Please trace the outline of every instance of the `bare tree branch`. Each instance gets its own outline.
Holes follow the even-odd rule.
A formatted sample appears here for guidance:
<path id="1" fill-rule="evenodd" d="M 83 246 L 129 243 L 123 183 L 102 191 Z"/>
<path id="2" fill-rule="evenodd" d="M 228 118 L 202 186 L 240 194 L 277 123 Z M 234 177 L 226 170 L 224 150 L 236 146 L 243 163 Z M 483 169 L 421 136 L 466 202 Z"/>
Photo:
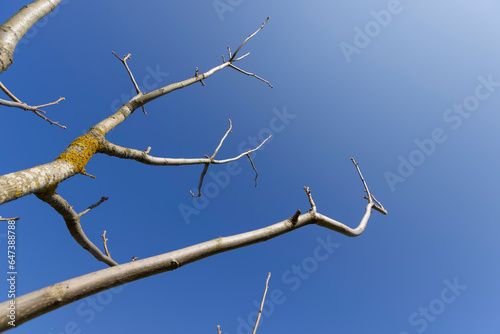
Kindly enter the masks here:
<path id="1" fill-rule="evenodd" d="M 31 106 L 23 102 L 19 99 L 12 93 L 0 82 L 0 89 L 6 93 L 13 101 L 9 101 L 0 99 L 0 105 L 11 107 L 19 108 L 24 110 L 31 111 L 38 116 L 52 124 L 56 125 L 66 130 L 66 126 L 61 125 L 57 122 L 51 120 L 42 114 L 47 113 L 39 108 L 54 105 L 65 99 L 64 97 L 60 97 L 57 101 L 36 106 Z"/>
<path id="2" fill-rule="evenodd" d="M 93 204 L 90 206 L 85 210 L 79 214 L 77 215 L 80 217 L 81 217 L 86 214 L 91 210 L 95 208 L 110 198 L 106 197 L 102 197 L 97 203 Z"/>
<path id="3" fill-rule="evenodd" d="M 266 282 L 266 284 L 260 307 L 256 321 L 252 334 L 256 334 L 257 328 L 261 317 L 262 311 L 264 305 L 265 299 L 267 293 L 268 287 L 269 289 L 268 283 L 271 276 L 271 273 L 269 273 Z"/>
<path id="4" fill-rule="evenodd" d="M 255 187 L 257 187 L 258 172 L 256 168 L 250 155 L 251 154 L 246 154 L 246 155 L 248 158 L 254 171 L 255 171 L 256 176 L 255 177 Z"/>
<path id="5" fill-rule="evenodd" d="M 37 197 L 47 203 L 57 211 L 62 216 L 71 235 L 82 247 L 93 255 L 96 259 L 105 263 L 110 266 L 117 266 L 118 264 L 108 255 L 103 254 L 99 249 L 99 248 L 92 243 L 85 234 L 80 223 L 80 217 L 91 210 L 92 206 L 80 214 L 78 214 L 74 211 L 73 207 L 69 205 L 67 201 L 55 192 L 48 191 L 45 193 L 36 193 Z M 101 204 L 103 201 L 101 198 Z"/>
<path id="6" fill-rule="evenodd" d="M 106 255 L 110 258 L 111 258 L 111 256 L 107 246 L 107 241 L 109 240 L 105 237 L 106 233 L 106 230 L 104 230 L 102 235 L 101 236 L 103 239 L 103 243 Z"/>
<path id="7" fill-rule="evenodd" d="M 237 49 L 232 56 L 230 55 L 230 59 L 229 62 L 232 62 L 240 50 L 247 42 L 250 39 L 254 36 L 261 30 L 262 30 L 265 24 L 269 21 L 270 17 L 267 17 L 267 18 L 264 23 L 263 23 L 259 29 L 245 39 L 243 42 Z M 232 54 L 229 48 L 228 46 L 229 54 Z"/>
<path id="8" fill-rule="evenodd" d="M 85 174 L 85 166 L 93 155 L 98 152 L 125 158 L 128 154 L 119 153 L 119 147 L 111 145 L 105 140 L 104 136 L 124 121 L 138 108 L 162 96 L 200 81 L 229 66 L 232 63 L 228 61 L 206 72 L 180 82 L 174 83 L 145 94 L 139 94 L 123 105 L 112 115 L 97 124 L 86 133 L 73 141 L 61 155 L 51 162 L 24 170 L 0 176 L 0 205 L 30 194 L 43 191 L 49 187 L 53 187 L 68 178 L 77 174 Z M 209 161 L 195 161 L 191 159 L 179 159 L 171 165 L 207 163 Z M 237 160 L 248 152 L 235 158 L 224 160 L 213 160 L 214 164 L 226 163 Z M 144 157 L 144 163 L 157 164 L 157 160 L 151 157 Z M 158 165 L 168 165 L 167 160 L 163 159 Z M 135 160 L 141 161 L 136 154 L 132 154 Z M 240 49 L 249 38 L 240 45 Z M 38 0 L 35 2 L 41 2 L 44 0 Z M 109 149 L 114 147 L 118 150 Z M 0 36 L 0 47 L 1 45 L 1 34 Z"/>
<path id="9" fill-rule="evenodd" d="M 255 77 L 256 78 L 266 83 L 272 88 L 274 88 L 273 85 L 270 84 L 270 82 L 258 76 L 253 73 L 248 72 L 241 69 L 231 64 L 228 66 L 246 75 Z M 241 58 L 243 58 L 242 56 Z"/>
<path id="10" fill-rule="evenodd" d="M 8 69 L 8 67 L 12 64 L 14 51 L 16 46 L 20 40 L 36 22 L 52 11 L 62 0 L 37 0 L 30 4 L 22 7 L 20 10 L 0 26 L 0 73 Z"/>
<path id="11" fill-rule="evenodd" d="M 16 221 L 20 219 L 20 217 L 6 218 L 2 218 L 4 217 L 0 216 L 0 221 Z"/>
<path id="12" fill-rule="evenodd" d="M 311 211 L 297 217 L 294 214 L 295 224 L 290 218 L 275 224 L 248 232 L 226 237 L 222 237 L 195 245 L 163 254 L 105 269 L 65 281 L 56 284 L 22 296 L 15 299 L 16 305 L 24 305 L 16 312 L 16 326 L 46 313 L 73 302 L 102 291 L 146 277 L 177 269 L 182 266 L 192 263 L 217 254 L 269 240 L 310 224 L 316 224 L 351 237 L 359 236 L 365 229 L 371 214 L 371 208 L 375 206 L 374 202 L 369 202 L 359 225 L 354 229 L 319 213 Z M 10 301 L 0 304 L 0 331 L 8 328 L 7 307 Z"/>
<path id="13" fill-rule="evenodd" d="M 126 61 L 131 58 L 131 54 L 130 53 L 122 58 L 120 58 L 113 50 L 112 52 L 124 65 L 128 73 L 133 84 L 137 94 L 142 94 L 142 93 L 138 85 L 137 84 L 135 79 Z M 144 114 L 147 114 L 145 108 L 144 104 L 142 107 L 142 109 Z"/>
<path id="14" fill-rule="evenodd" d="M 379 201 L 376 200 L 372 193 L 370 193 L 368 187 L 364 178 L 359 168 L 359 166 L 354 159 L 355 158 L 351 158 L 351 160 L 354 164 L 363 183 L 365 190 L 365 194 L 366 192 L 367 196 L 363 198 L 365 198 L 371 203 L 375 202 L 374 209 L 375 209 L 383 214 L 387 214 L 387 212 Z"/>
<path id="15" fill-rule="evenodd" d="M 311 192 L 309 188 L 304 186 L 303 188 L 306 192 L 308 196 L 308 197 L 311 207 L 310 211 L 315 212 L 317 211 L 316 206 L 312 197 Z"/>

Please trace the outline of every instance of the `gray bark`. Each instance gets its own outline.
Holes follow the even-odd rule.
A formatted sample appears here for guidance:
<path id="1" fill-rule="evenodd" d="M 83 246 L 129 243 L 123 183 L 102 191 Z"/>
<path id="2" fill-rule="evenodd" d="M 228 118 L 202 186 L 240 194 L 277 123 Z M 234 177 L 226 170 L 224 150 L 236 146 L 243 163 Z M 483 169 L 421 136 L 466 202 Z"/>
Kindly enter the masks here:
<path id="1" fill-rule="evenodd" d="M 182 266 L 192 263 L 217 254 L 269 240 L 281 235 L 310 224 L 316 224 L 352 237 L 360 235 L 365 229 L 372 210 L 376 205 L 370 201 L 366 207 L 365 213 L 358 227 L 353 229 L 341 223 L 320 214 L 313 210 L 299 216 L 300 211 L 290 218 L 275 224 L 253 231 L 227 237 L 222 237 L 167 253 L 105 269 L 65 281 L 53 285 L 14 299 L 16 307 L 16 326 L 75 301 L 114 287 L 157 274 L 177 269 Z M 0 304 L 0 332 L 10 328 L 7 308 L 10 300 Z"/>
<path id="2" fill-rule="evenodd" d="M 15 48 L 20 39 L 22 38 L 35 23 L 53 10 L 62 0 L 38 0 L 22 8 L 6 22 L 0 26 L 0 73 L 8 69 L 8 68 L 13 62 L 13 56 Z"/>

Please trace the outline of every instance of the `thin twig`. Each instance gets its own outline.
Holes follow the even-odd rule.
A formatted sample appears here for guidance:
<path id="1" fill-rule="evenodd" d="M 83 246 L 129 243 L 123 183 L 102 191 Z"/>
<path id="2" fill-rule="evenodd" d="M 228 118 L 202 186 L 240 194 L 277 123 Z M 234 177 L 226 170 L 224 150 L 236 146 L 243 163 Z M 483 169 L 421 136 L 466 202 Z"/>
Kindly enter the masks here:
<path id="1" fill-rule="evenodd" d="M 371 194 L 369 190 L 366 182 L 360 170 L 358 163 L 351 156 L 351 161 L 353 162 L 356 167 L 356 168 L 364 186 L 367 196 L 363 197 L 369 201 L 369 203 L 374 203 L 373 208 L 380 212 L 387 215 L 387 211 L 380 202 L 376 200 L 372 193 Z"/>
<path id="2" fill-rule="evenodd" d="M 105 197 L 103 196 L 97 203 L 90 205 L 87 209 L 77 215 L 80 217 L 81 217 L 86 214 L 91 210 L 95 208 L 104 202 L 109 199 L 109 197 Z"/>
<path id="3" fill-rule="evenodd" d="M 106 255 L 111 258 L 111 256 L 108 250 L 107 243 L 108 239 L 104 236 L 106 235 L 106 230 L 104 230 L 103 234 L 100 236 L 103 238 L 103 242 Z"/>
<path id="4" fill-rule="evenodd" d="M 23 102 L 19 99 L 11 92 L 0 82 L 0 89 L 10 98 L 15 102 L 12 102 L 0 99 L 0 105 L 6 105 L 4 106 L 14 107 L 22 109 L 31 111 L 38 116 L 45 120 L 51 124 L 57 125 L 63 129 L 66 129 L 66 126 L 61 125 L 57 122 L 51 120 L 42 114 L 45 114 L 46 112 L 38 108 L 40 108 L 57 104 L 61 101 L 66 99 L 64 97 L 60 97 L 57 101 L 49 103 L 36 106 L 31 106 Z"/>
<path id="5" fill-rule="evenodd" d="M 247 156 L 250 161 L 252 167 L 256 174 L 255 179 L 255 187 L 257 187 L 257 183 L 258 173 L 255 167 L 251 157 L 248 153 Z"/>
<path id="6" fill-rule="evenodd" d="M 222 334 L 222 332 L 220 330 L 220 325 L 218 325 L 217 328 L 218 334 Z"/>
<path id="7" fill-rule="evenodd" d="M 113 51 L 111 52 L 122 62 L 126 69 L 132 81 L 137 94 L 142 94 L 142 93 L 138 85 L 137 84 L 135 79 L 126 61 L 128 60 L 126 59 L 131 59 L 131 55 L 130 53 L 122 58 L 121 58 Z M 142 109 L 144 114 L 146 114 L 145 108 L 143 104 L 142 106 Z"/>
<path id="8" fill-rule="evenodd" d="M 232 123 L 230 119 L 229 120 L 229 129 L 228 129 L 218 145 L 215 150 L 211 157 L 213 159 L 218 152 L 224 141 L 230 132 L 231 134 L 232 132 Z"/>
<path id="9" fill-rule="evenodd" d="M 202 194 L 201 189 L 205 175 L 206 175 L 208 168 L 210 164 L 215 164 L 226 163 L 231 162 L 237 160 L 246 155 L 249 156 L 250 153 L 252 153 L 260 148 L 267 140 L 271 138 L 271 135 L 263 141 L 259 146 L 254 149 L 250 150 L 247 151 L 234 158 L 222 160 L 213 160 L 213 158 L 217 152 L 220 147 L 215 150 L 213 157 L 209 157 L 205 156 L 208 158 L 208 162 L 206 162 L 204 168 L 200 177 L 200 179 L 198 187 L 198 194 L 196 195 L 190 190 L 191 195 L 194 197 L 201 197 Z M 256 174 L 255 182 L 257 182 L 257 178 L 258 174 L 253 164 L 253 161 L 250 159 L 251 162 L 257 175 Z M 224 137 L 219 145 L 221 145 L 224 139 L 227 135 L 229 133 L 229 129 L 228 131 Z"/>
<path id="10" fill-rule="evenodd" d="M 303 188 L 306 192 L 308 196 L 308 197 L 311 207 L 310 211 L 312 212 L 316 212 L 317 211 L 315 203 L 312 197 L 311 192 L 309 188 L 304 186 Z"/>
<path id="11" fill-rule="evenodd" d="M 269 273 L 266 281 L 266 285 L 263 296 L 257 319 L 253 330 L 252 334 L 255 334 L 257 330 L 258 325 L 261 317 L 262 311 L 264 304 L 267 291 L 269 287 L 268 284 L 271 274 L 272 273 Z"/>
<path id="12" fill-rule="evenodd" d="M 230 58 L 229 62 L 233 62 L 234 59 L 238 53 L 241 48 L 245 45 L 247 41 L 257 34 L 264 26 L 268 21 L 270 18 L 271 17 L 267 17 L 267 18 L 264 22 L 259 29 L 245 39 L 242 44 L 241 44 Z"/>
<path id="13" fill-rule="evenodd" d="M 258 76 L 253 73 L 248 72 L 241 69 L 231 64 L 228 65 L 228 66 L 240 72 L 249 76 L 252 76 L 266 83 L 272 88 L 274 88 L 273 85 L 270 84 L 270 82 Z"/>
<path id="14" fill-rule="evenodd" d="M 191 190 L 189 191 L 192 196 L 197 198 L 202 196 L 201 188 L 203 184 L 203 181 L 207 171 L 210 164 L 208 163 L 206 164 L 205 164 L 204 168 L 201 174 L 199 183 L 198 188 L 198 193 L 196 196 Z"/>
<path id="15" fill-rule="evenodd" d="M 12 93 L 4 86 L 2 82 L 0 82 L 0 89 L 14 101 L 22 103 L 21 102 L 13 93 Z"/>

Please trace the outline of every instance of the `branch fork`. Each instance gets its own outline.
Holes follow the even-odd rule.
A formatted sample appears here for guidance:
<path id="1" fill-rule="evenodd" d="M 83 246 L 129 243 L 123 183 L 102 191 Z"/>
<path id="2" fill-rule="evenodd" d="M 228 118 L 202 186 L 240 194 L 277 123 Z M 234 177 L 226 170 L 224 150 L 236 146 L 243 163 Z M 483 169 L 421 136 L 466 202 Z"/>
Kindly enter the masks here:
<path id="1" fill-rule="evenodd" d="M 38 116 L 51 124 L 56 125 L 63 129 L 67 127 L 51 120 L 42 114 L 46 114 L 46 112 L 40 109 L 45 107 L 54 105 L 65 99 L 64 97 L 59 97 L 59 99 L 53 102 L 48 103 L 36 106 L 31 106 L 23 102 L 19 99 L 12 93 L 0 82 L 0 88 L 12 101 L 0 99 L 0 105 L 11 107 L 19 108 L 24 110 L 31 111 Z"/>

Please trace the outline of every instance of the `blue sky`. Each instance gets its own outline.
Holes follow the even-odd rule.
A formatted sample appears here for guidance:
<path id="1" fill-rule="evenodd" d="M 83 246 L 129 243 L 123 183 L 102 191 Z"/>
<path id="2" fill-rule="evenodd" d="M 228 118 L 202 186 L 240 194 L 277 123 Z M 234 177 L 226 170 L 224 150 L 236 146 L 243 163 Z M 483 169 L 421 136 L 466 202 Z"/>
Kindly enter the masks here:
<path id="1" fill-rule="evenodd" d="M 103 196 L 111 198 L 81 220 L 87 235 L 100 246 L 102 230 L 106 230 L 112 257 L 121 263 L 162 253 L 218 237 L 244 232 L 278 222 L 309 206 L 303 186 L 310 187 L 319 212 L 354 227 L 364 213 L 363 187 L 349 157 L 356 157 L 371 190 L 390 212 L 386 217 L 374 211 L 364 234 L 353 239 L 312 225 L 270 241 L 223 254 L 74 303 L 15 328 L 14 333 L 59 333 L 215 332 L 218 324 L 226 334 L 246 333 L 260 301 L 268 271 L 272 272 L 268 300 L 258 333 L 490 333 L 498 333 L 499 278 L 498 214 L 500 91 L 499 3 L 492 1 L 355 1 L 294 1 L 281 2 L 233 0 L 195 2 L 69 1 L 39 24 L 19 43 L 13 64 L 0 80 L 23 101 L 35 105 L 66 97 L 60 105 L 46 108 L 49 117 L 69 127 L 63 131 L 24 111 L 4 107 L 1 112 L 4 140 L 0 142 L 2 156 L 1 175 L 51 161 L 76 137 L 112 113 L 134 89 L 121 63 L 111 54 L 133 54 L 129 64 L 139 84 L 153 89 L 191 77 L 198 66 L 202 72 L 220 64 L 228 44 L 234 49 L 270 15 L 271 19 L 263 30 L 244 47 L 252 54 L 237 65 L 270 81 L 276 88 L 227 68 L 206 80 L 206 87 L 197 84 L 175 92 L 147 105 L 147 116 L 138 111 L 106 137 L 115 144 L 140 149 L 152 148 L 151 155 L 169 157 L 200 157 L 211 154 L 232 120 L 234 128 L 217 157 L 232 157 L 254 137 L 274 136 L 253 158 L 259 173 L 259 187 L 254 187 L 254 172 L 246 159 L 225 183 L 216 177 L 228 172 L 226 166 L 211 166 L 205 183 L 207 196 L 195 203 L 188 190 L 195 190 L 203 166 L 155 167 L 105 156 L 94 156 L 86 168 L 96 179 L 76 175 L 59 186 L 58 192 L 80 212 Z M 1 206 L 1 216 L 22 216 L 17 225 L 18 292 L 25 293 L 105 267 L 72 240 L 63 221 L 53 209 L 32 195 Z M 24 3 L 4 2 L 0 17 L 2 23 Z M 184 206 L 197 211 L 187 217 L 180 212 Z M 0 244 L 6 246 L 5 229 Z"/>

